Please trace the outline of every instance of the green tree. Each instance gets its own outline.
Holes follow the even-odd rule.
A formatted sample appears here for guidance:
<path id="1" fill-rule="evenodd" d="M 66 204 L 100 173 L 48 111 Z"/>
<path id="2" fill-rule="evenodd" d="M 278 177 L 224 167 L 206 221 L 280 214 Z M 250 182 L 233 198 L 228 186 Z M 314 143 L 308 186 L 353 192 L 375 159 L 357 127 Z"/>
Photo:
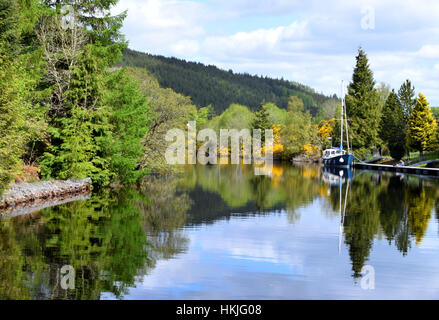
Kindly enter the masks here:
<path id="1" fill-rule="evenodd" d="M 428 102 L 425 96 L 420 92 L 415 106 L 409 119 L 407 135 L 407 146 L 412 149 L 419 151 L 421 160 L 424 151 L 433 149 L 436 143 L 436 137 L 435 137 L 437 126 L 436 120 L 434 118 Z"/>
<path id="2" fill-rule="evenodd" d="M 295 111 L 289 111 L 287 114 L 287 118 L 285 126 L 282 130 L 281 135 L 281 139 L 284 146 L 285 154 L 288 159 L 292 157 L 300 154 L 304 151 L 303 147 L 308 144 L 317 144 L 317 126 L 312 123 L 312 115 L 308 112 L 303 112 L 298 108 L 290 108 L 290 110 L 297 110 Z"/>
<path id="3" fill-rule="evenodd" d="M 287 117 L 287 110 L 278 108 L 275 104 L 271 103 L 265 103 L 264 107 L 268 114 L 268 118 L 271 126 L 276 125 L 284 125 L 286 121 Z"/>
<path id="4" fill-rule="evenodd" d="M 254 119 L 252 123 L 252 129 L 257 129 L 261 130 L 261 138 L 262 142 L 265 142 L 265 130 L 270 129 L 271 129 L 271 125 L 269 119 L 269 115 L 266 109 L 262 103 L 257 111 L 256 111 Z"/>
<path id="5" fill-rule="evenodd" d="M 410 80 L 407 79 L 401 86 L 398 92 L 398 97 L 403 109 L 406 122 L 408 123 L 408 120 L 410 117 L 412 110 L 416 104 L 415 93 L 415 89 L 412 85 L 410 81 Z"/>
<path id="6" fill-rule="evenodd" d="M 406 140 L 405 123 L 403 108 L 396 93 L 392 90 L 387 99 L 383 107 L 382 116 L 380 127 L 380 136 L 384 143 L 386 143 L 390 151 L 391 156 L 396 160 L 400 160 L 403 156 L 405 152 L 405 144 Z"/>
<path id="7" fill-rule="evenodd" d="M 145 150 L 141 165 L 142 168 L 148 168 L 156 172 L 163 173 L 168 173 L 176 171 L 175 166 L 168 165 L 164 156 L 167 146 L 164 142 L 164 137 L 167 131 L 174 128 L 178 128 L 186 131 L 188 121 L 195 119 L 197 114 L 196 107 L 192 103 L 190 98 L 178 94 L 169 88 L 165 89 L 160 87 L 158 82 L 147 70 L 139 68 L 127 68 L 127 73 L 135 78 L 138 82 L 138 86 L 142 93 L 147 96 L 151 106 L 152 120 L 144 142 Z"/>
<path id="8" fill-rule="evenodd" d="M 120 31 L 125 14 L 111 17 L 110 10 L 117 2 L 116 0 L 94 0 L 92 1 L 45 1 L 49 13 L 41 19 L 36 33 L 43 50 L 43 58 L 46 62 L 46 74 L 42 81 L 48 84 L 52 91 L 49 101 L 50 108 L 49 121 L 50 144 L 40 161 L 43 177 L 48 178 L 76 178 L 91 177 L 94 185 L 104 186 L 115 179 L 121 182 L 131 182 L 137 179 L 144 171 L 137 171 L 143 150 L 141 142 L 147 131 L 148 125 L 146 100 L 137 90 L 136 85 L 121 72 L 112 73 L 107 71 L 121 56 L 126 44 Z M 62 17 L 60 10 L 65 5 L 72 5 L 75 12 L 76 23 L 69 29 L 63 28 L 61 21 Z"/>
<path id="9" fill-rule="evenodd" d="M 103 99 L 103 103 L 111 108 L 112 112 L 108 118 L 112 127 L 110 135 L 106 136 L 101 142 L 106 158 L 110 159 L 110 170 L 115 175 L 115 179 L 123 183 L 130 183 L 135 182 L 147 173 L 146 169 L 138 170 L 145 150 L 143 142 L 146 136 L 151 119 L 150 112 L 150 107 L 147 102 L 145 97 L 138 88 L 138 83 L 129 77 L 124 69 L 109 73 L 106 85 L 106 93 Z"/>
<path id="10" fill-rule="evenodd" d="M 197 128 L 198 128 L 202 127 L 207 121 L 211 119 L 212 113 L 212 105 L 209 105 L 209 106 L 198 109 L 196 122 Z"/>
<path id="11" fill-rule="evenodd" d="M 352 80 L 348 87 L 348 93 L 346 96 L 346 111 L 350 126 L 350 135 L 352 138 L 352 148 L 359 153 L 357 154 L 366 155 L 371 148 L 376 147 L 379 143 L 379 124 L 381 116 L 380 99 L 376 89 L 372 71 L 370 69 L 368 60 L 364 51 L 360 48 L 356 57 L 356 65 L 354 69 Z"/>
<path id="12" fill-rule="evenodd" d="M 92 45 L 87 45 L 77 65 L 72 68 L 72 79 L 69 90 L 65 92 L 65 98 L 61 106 L 61 112 L 57 112 L 51 120 L 48 131 L 51 136 L 51 142 L 40 162 L 42 174 L 45 178 L 57 178 L 62 179 L 91 177 L 94 185 L 105 186 L 110 182 L 111 174 L 109 167 L 109 159 L 104 156 L 102 147 L 98 142 L 111 134 L 111 126 L 109 122 L 109 116 L 112 112 L 111 108 L 105 106 L 102 101 L 104 76 L 105 62 L 94 55 Z"/>
<path id="13" fill-rule="evenodd" d="M 415 89 L 412 85 L 410 81 L 408 79 L 403 83 L 398 91 L 398 97 L 403 109 L 405 122 L 403 131 L 404 130 L 407 134 L 408 126 L 409 118 L 410 118 L 412 111 L 416 103 L 415 93 Z M 409 148 L 406 148 L 408 159 L 410 159 L 410 152 Z"/>
<path id="14" fill-rule="evenodd" d="M 290 112 L 303 112 L 304 110 L 304 104 L 302 99 L 296 96 L 291 96 L 288 101 L 287 110 Z"/>

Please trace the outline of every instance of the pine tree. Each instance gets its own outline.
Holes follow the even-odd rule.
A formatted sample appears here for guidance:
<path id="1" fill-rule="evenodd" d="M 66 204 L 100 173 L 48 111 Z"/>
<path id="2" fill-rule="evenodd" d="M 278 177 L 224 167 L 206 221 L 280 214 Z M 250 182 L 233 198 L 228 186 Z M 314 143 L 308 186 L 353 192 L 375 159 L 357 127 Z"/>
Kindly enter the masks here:
<path id="1" fill-rule="evenodd" d="M 383 107 L 382 116 L 380 127 L 380 136 L 384 143 L 386 143 L 390 151 L 391 156 L 396 160 L 400 160 L 403 156 L 405 152 L 406 133 L 405 128 L 405 121 L 403 109 L 396 93 L 392 90 L 387 99 Z"/>
<path id="2" fill-rule="evenodd" d="M 349 122 L 353 149 L 359 154 L 366 155 L 371 148 L 376 147 L 379 143 L 379 125 L 381 116 L 380 99 L 376 89 L 372 71 L 370 69 L 367 57 L 364 51 L 360 48 L 356 57 L 356 65 L 354 69 L 352 80 L 348 87 L 348 93 L 346 97 L 346 111 Z"/>
<path id="3" fill-rule="evenodd" d="M 398 97 L 401 104 L 403 108 L 404 114 L 405 119 L 407 123 L 413 109 L 416 103 L 415 94 L 415 89 L 412 85 L 410 81 L 410 80 L 407 79 L 401 86 L 398 92 Z"/>
<path id="4" fill-rule="evenodd" d="M 407 146 L 411 149 L 419 151 L 421 160 L 424 151 L 433 149 L 436 143 L 435 135 L 436 133 L 437 125 L 426 97 L 420 92 L 415 105 L 412 111 L 408 124 L 409 124 L 407 134 Z"/>
<path id="5" fill-rule="evenodd" d="M 252 124 L 252 129 L 260 129 L 261 131 L 261 141 L 265 143 L 265 130 L 267 129 L 271 129 L 271 125 L 269 119 L 269 115 L 267 111 L 264 106 L 265 103 L 261 103 L 259 109 L 256 111 L 254 120 Z"/>
<path id="6" fill-rule="evenodd" d="M 412 85 L 410 81 L 410 80 L 407 79 L 401 86 L 398 92 L 398 97 L 403 109 L 405 122 L 404 125 L 403 129 L 406 133 L 407 134 L 409 118 L 410 118 L 412 111 L 416 103 L 415 93 L 415 89 Z M 407 154 L 408 159 L 410 159 L 410 152 L 409 148 L 406 148 Z"/>

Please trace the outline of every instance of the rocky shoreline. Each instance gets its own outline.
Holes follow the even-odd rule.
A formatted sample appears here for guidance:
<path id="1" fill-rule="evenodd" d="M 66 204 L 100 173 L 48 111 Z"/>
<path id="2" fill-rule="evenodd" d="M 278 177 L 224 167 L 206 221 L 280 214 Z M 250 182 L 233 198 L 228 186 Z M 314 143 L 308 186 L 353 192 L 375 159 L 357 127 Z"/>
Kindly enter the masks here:
<path id="1" fill-rule="evenodd" d="M 69 198 L 73 198 L 81 195 L 90 193 L 91 180 L 88 178 L 81 180 L 49 181 L 45 181 L 33 183 L 19 183 L 11 185 L 11 186 L 0 199 L 0 216 L 12 210 L 17 207 L 21 208 L 30 207 L 37 207 L 49 202 L 61 202 Z"/>

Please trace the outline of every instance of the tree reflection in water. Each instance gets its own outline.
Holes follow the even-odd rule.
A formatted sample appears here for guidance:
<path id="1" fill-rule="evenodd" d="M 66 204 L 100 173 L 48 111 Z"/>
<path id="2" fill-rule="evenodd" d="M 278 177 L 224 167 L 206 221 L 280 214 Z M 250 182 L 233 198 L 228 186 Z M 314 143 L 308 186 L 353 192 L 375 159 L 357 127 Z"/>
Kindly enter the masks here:
<path id="1" fill-rule="evenodd" d="M 346 209 L 343 221 L 343 236 L 351 259 L 354 278 L 360 277 L 362 268 L 368 260 L 375 240 L 384 238 L 404 255 L 408 255 L 412 247 L 422 243 L 438 198 L 438 185 L 436 181 L 414 176 L 403 176 L 374 172 L 355 172 L 353 180 L 348 173 L 343 173 L 342 188 L 326 176 L 318 166 L 305 166 L 275 165 L 271 176 L 255 176 L 253 167 L 243 166 L 187 166 L 183 175 L 175 177 L 147 177 L 134 189 L 129 188 L 93 196 L 90 200 L 79 201 L 41 210 L 30 215 L 0 220 L 0 299 L 98 299 L 105 293 L 121 298 L 156 266 L 156 262 L 161 259 L 169 259 L 187 251 L 189 243 L 184 226 L 214 223 L 219 220 L 229 219 L 232 214 L 247 215 L 265 215 L 286 211 L 289 223 L 300 223 L 302 209 L 318 200 L 322 215 L 338 216 L 340 211 L 340 195 L 345 197 L 348 180 L 350 185 L 346 198 Z M 60 268 L 64 265 L 72 265 L 75 270 L 75 289 L 66 291 L 60 287 Z M 335 182 L 340 177 L 335 171 Z"/>
<path id="2" fill-rule="evenodd" d="M 362 268 L 369 257 L 375 238 L 385 237 L 390 244 L 394 244 L 397 249 L 405 256 L 411 247 L 414 239 L 417 245 L 421 244 L 427 229 L 437 195 L 437 181 L 433 180 L 429 181 L 421 177 L 371 172 L 364 172 L 364 174 L 358 174 L 352 179 L 346 202 L 346 215 L 344 221 L 344 232 L 345 242 L 348 247 L 352 263 L 353 275 L 356 278 L 360 277 Z M 331 187 L 331 203 L 334 210 L 338 209 L 339 195 L 337 188 Z"/>
<path id="3" fill-rule="evenodd" d="M 116 193 L 93 196 L 91 200 L 71 203 L 43 210 L 30 216 L 5 219 L 0 219 L 0 299 L 99 299 L 103 292 L 111 293 L 119 299 L 156 264 L 156 258 L 165 259 L 183 250 L 188 241 L 176 230 L 184 225 L 190 201 L 186 195 L 175 196 L 175 182 L 157 183 L 145 180 L 139 189 L 123 189 Z M 75 271 L 75 290 L 65 290 L 60 287 L 60 268 L 64 265 L 72 265 Z"/>
<path id="4" fill-rule="evenodd" d="M 404 255 L 408 253 L 413 241 L 419 246 L 424 237 L 436 202 L 439 182 L 435 179 L 430 180 L 423 177 L 398 175 L 376 172 L 358 172 L 354 175 L 352 171 L 342 170 L 342 194 L 344 199 L 348 180 L 350 184 L 346 199 L 346 210 L 343 222 L 344 241 L 348 248 L 352 264 L 354 278 L 360 277 L 362 268 L 368 259 L 375 239 L 384 237 Z M 215 200 L 216 213 L 210 216 L 208 220 L 218 220 L 228 216 L 232 212 L 244 214 L 258 213 L 265 214 L 286 209 L 290 223 L 300 223 L 300 213 L 297 209 L 308 205 L 317 199 L 323 200 L 322 210 L 327 202 L 330 209 L 321 212 L 335 217 L 340 211 L 339 170 L 333 170 L 332 174 L 336 184 L 317 166 L 302 166 L 274 165 L 272 176 L 254 176 L 252 166 L 239 165 L 237 166 L 191 166 L 187 168 L 183 186 L 187 190 L 197 189 L 197 195 L 191 195 L 195 202 L 213 198 L 210 194 L 220 195 Z M 190 210 L 190 216 L 200 213 Z"/>

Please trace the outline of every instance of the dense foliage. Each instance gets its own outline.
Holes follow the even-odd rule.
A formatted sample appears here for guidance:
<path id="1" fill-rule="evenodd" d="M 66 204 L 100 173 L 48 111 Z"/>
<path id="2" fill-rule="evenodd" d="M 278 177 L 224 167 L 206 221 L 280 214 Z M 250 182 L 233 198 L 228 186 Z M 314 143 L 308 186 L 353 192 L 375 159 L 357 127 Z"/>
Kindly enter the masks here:
<path id="1" fill-rule="evenodd" d="M 94 186 L 105 186 L 114 181 L 128 183 L 135 181 L 146 172 L 139 167 L 145 151 L 143 145 L 151 120 L 147 98 L 140 90 L 136 81 L 123 70 L 110 69 L 121 57 L 126 43 L 120 31 L 125 14 L 111 15 L 110 10 L 116 4 L 117 0 L 70 1 L 0 0 L 0 135 L 0 192 L 23 171 L 23 164 L 32 167 L 38 166 L 41 170 L 41 177 L 47 179 L 92 178 Z M 72 8 L 73 12 L 68 11 L 69 17 L 65 16 L 65 8 Z"/>
<path id="2" fill-rule="evenodd" d="M 338 97 L 327 97 L 306 86 L 293 82 L 224 71 L 212 66 L 135 52 L 127 49 L 127 43 L 120 31 L 126 12 L 114 16 L 111 11 L 117 0 L 70 1 L 32 0 L 0 0 L 0 193 L 12 182 L 28 176 L 45 179 L 91 178 L 94 186 L 100 187 L 115 183 L 127 184 L 137 181 L 148 172 L 174 172 L 164 159 L 167 146 L 163 137 L 169 129 L 179 128 L 186 131 L 189 121 L 195 121 L 197 129 L 212 128 L 219 134 L 221 129 L 266 129 L 273 129 L 275 158 L 290 159 L 299 155 L 318 160 L 323 149 L 338 143 L 340 108 Z M 416 150 L 421 152 L 435 148 L 438 134 L 436 122 L 424 95 L 414 100 L 414 88 L 408 79 L 401 87 L 397 95 L 383 82 L 377 87 L 365 53 L 360 47 L 346 100 L 346 105 L 352 147 L 357 156 L 367 156 L 371 150 L 384 147 L 397 160 L 404 151 Z M 65 5 L 73 9 L 66 20 Z"/>
<path id="3" fill-rule="evenodd" d="M 188 121 L 193 120 L 199 115 L 203 116 L 203 110 L 199 110 L 198 115 L 196 108 L 189 98 L 175 92 L 171 89 L 167 89 L 161 88 L 158 82 L 147 70 L 139 68 L 127 68 L 128 74 L 137 79 L 139 88 L 148 99 L 151 105 L 150 114 L 151 122 L 149 126 L 149 130 L 143 142 L 144 150 L 140 167 L 149 169 L 157 173 L 168 173 L 173 172 L 177 169 L 166 164 L 165 153 L 167 146 L 164 140 L 165 135 L 168 130 L 176 128 L 186 130 Z"/>
<path id="4" fill-rule="evenodd" d="M 17 6 L 12 1 L 2 0 L 0 2 L 0 134 L 1 138 L 0 143 L 0 192 L 7 186 L 19 169 L 20 158 L 22 150 L 22 144 L 20 132 L 21 121 L 22 121 L 20 106 L 20 97 L 18 96 L 17 79 L 18 68 L 16 59 L 16 55 L 19 49 L 18 36 L 18 32 L 14 25 L 18 16 Z"/>
<path id="5" fill-rule="evenodd" d="M 212 105 L 217 114 L 221 113 L 233 103 L 244 105 L 255 111 L 263 101 L 272 102 L 285 110 L 290 96 L 297 96 L 303 100 L 306 109 L 314 116 L 323 112 L 323 105 L 327 102 L 335 99 L 337 97 L 328 97 L 318 93 L 306 86 L 294 82 L 244 74 L 237 74 L 230 70 L 225 71 L 211 65 L 207 66 L 200 63 L 189 62 L 175 58 L 169 58 L 147 54 L 131 50 L 125 50 L 121 65 L 144 68 L 150 71 L 158 80 L 162 87 L 171 88 L 177 92 L 190 97 L 198 107 Z"/>

